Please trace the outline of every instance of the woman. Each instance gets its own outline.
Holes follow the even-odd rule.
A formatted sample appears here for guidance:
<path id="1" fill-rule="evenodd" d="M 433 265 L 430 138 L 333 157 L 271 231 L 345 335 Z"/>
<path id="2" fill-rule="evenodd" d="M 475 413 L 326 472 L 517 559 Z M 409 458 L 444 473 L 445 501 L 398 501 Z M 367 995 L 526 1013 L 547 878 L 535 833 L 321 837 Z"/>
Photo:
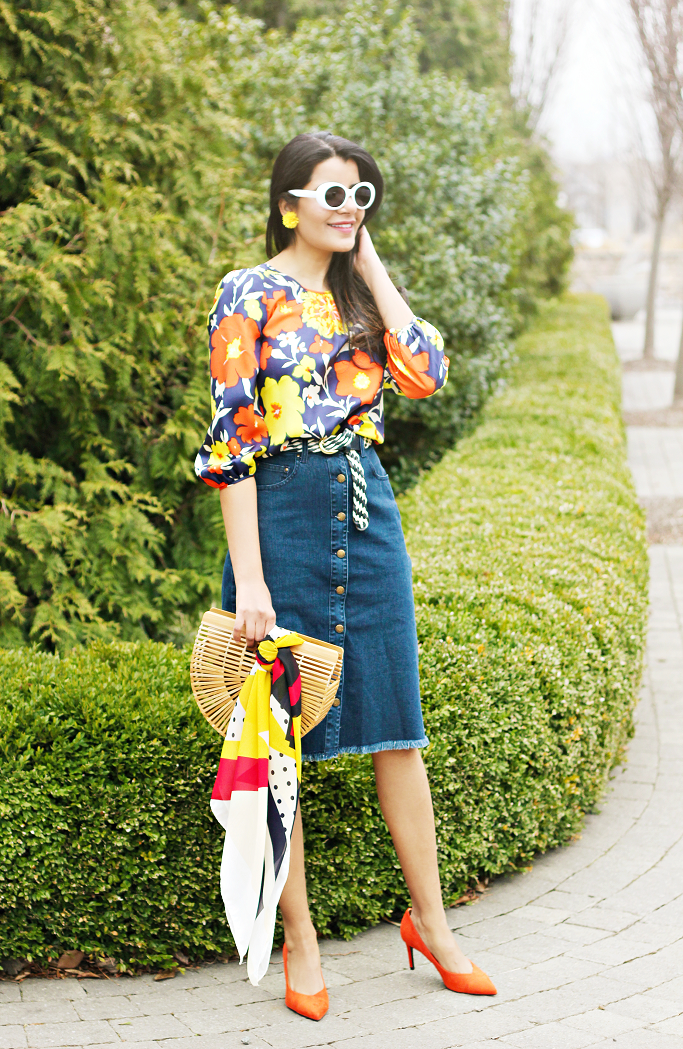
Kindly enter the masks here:
<path id="1" fill-rule="evenodd" d="M 212 394 L 216 411 L 195 470 L 209 484 L 219 488 L 229 550 L 223 575 L 223 608 L 236 610 L 235 633 L 254 645 L 277 624 L 344 646 L 341 689 L 327 718 L 303 738 L 304 758 L 320 761 L 344 753 L 372 753 L 379 798 L 413 902 L 400 927 L 412 963 L 412 948 L 420 949 L 437 967 L 447 987 L 467 993 L 496 994 L 491 981 L 461 953 L 448 927 L 441 897 L 431 794 L 419 749 L 427 745 L 420 708 L 418 657 L 410 565 L 392 489 L 373 446 L 383 440 L 383 388 L 414 398 L 427 397 L 445 384 L 448 364 L 438 330 L 414 316 L 381 263 L 365 225 L 380 206 L 384 182 L 372 157 L 360 146 L 326 132 L 296 136 L 278 155 L 273 169 L 267 237 L 268 263 L 228 274 L 219 285 L 209 320 Z M 290 873 L 279 903 L 284 923 L 287 1004 L 296 1011 L 319 1020 L 328 1007 L 316 936 L 307 904 L 301 815 L 298 811 L 292 835 Z"/>

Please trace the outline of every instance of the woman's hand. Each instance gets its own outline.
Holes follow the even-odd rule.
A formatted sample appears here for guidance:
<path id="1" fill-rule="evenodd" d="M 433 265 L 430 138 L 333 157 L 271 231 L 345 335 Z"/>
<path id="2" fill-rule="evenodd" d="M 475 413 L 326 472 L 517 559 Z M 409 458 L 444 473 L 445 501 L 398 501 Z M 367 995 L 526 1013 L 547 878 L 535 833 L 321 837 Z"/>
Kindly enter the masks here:
<path id="1" fill-rule="evenodd" d="M 357 240 L 357 248 L 354 263 L 355 267 L 366 282 L 370 284 L 369 277 L 371 273 L 379 268 L 384 270 L 384 266 L 380 260 L 369 233 L 366 227 L 362 226 L 359 232 Z"/>
<path id="2" fill-rule="evenodd" d="M 236 590 L 236 618 L 233 633 L 234 640 L 239 642 L 244 635 L 247 645 L 251 650 L 268 634 L 276 622 L 276 616 L 272 604 L 270 593 L 264 581 L 260 581 L 238 584 Z"/>
<path id="3" fill-rule="evenodd" d="M 415 320 L 412 311 L 392 282 L 375 249 L 367 229 L 363 225 L 358 236 L 358 246 L 354 263 L 355 267 L 368 286 L 374 298 L 383 321 L 387 329 L 401 329 Z"/>

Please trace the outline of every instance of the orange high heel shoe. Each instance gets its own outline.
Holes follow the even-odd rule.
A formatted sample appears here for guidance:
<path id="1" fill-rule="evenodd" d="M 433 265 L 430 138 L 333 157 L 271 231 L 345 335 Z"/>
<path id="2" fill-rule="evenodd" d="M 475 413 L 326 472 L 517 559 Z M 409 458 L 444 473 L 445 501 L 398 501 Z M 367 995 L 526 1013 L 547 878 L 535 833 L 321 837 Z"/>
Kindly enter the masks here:
<path id="1" fill-rule="evenodd" d="M 306 995 L 293 991 L 289 986 L 287 967 L 287 947 L 285 943 L 283 950 L 284 973 L 286 982 L 286 994 L 285 1003 L 288 1008 L 297 1013 L 312 1020 L 319 1021 L 327 1013 L 329 1006 L 328 992 L 324 984 L 322 990 L 313 995 Z"/>
<path id="2" fill-rule="evenodd" d="M 484 995 L 496 995 L 497 991 L 489 977 L 472 962 L 472 972 L 467 974 L 451 972 L 444 969 L 427 948 L 416 930 L 412 921 L 410 907 L 404 914 L 400 928 L 401 937 L 407 946 L 410 968 L 414 970 L 413 950 L 418 950 L 434 965 L 441 976 L 446 987 L 450 990 L 462 993 Z"/>

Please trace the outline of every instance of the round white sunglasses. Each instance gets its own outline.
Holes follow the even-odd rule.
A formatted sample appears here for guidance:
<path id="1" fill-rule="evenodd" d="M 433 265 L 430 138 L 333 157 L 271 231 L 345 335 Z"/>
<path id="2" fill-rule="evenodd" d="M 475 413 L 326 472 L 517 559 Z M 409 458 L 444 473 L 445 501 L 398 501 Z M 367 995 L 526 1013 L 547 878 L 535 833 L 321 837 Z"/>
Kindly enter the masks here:
<path id="1" fill-rule="evenodd" d="M 365 210 L 371 206 L 374 201 L 376 193 L 374 186 L 368 182 L 361 182 L 350 188 L 338 183 L 330 182 L 318 186 L 316 190 L 293 190 L 289 191 L 293 196 L 314 198 L 320 206 L 328 210 L 338 210 L 345 206 L 350 197 L 357 208 Z"/>

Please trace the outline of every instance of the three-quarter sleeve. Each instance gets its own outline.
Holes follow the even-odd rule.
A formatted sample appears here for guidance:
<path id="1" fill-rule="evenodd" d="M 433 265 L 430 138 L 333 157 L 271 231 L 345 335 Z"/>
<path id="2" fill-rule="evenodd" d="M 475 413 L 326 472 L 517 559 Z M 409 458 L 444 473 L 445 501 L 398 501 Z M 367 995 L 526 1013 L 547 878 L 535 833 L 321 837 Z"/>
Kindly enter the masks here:
<path id="1" fill-rule="evenodd" d="M 384 386 L 411 399 L 425 398 L 442 388 L 447 380 L 449 362 L 444 350 L 443 338 L 438 330 L 428 322 L 416 317 L 410 324 L 401 329 L 391 329 L 386 332 L 384 341 L 387 352 L 387 365 Z"/>
<path id="2" fill-rule="evenodd" d="M 260 284 L 251 279 L 248 272 L 228 274 L 218 286 L 214 303 L 208 317 L 211 398 L 214 414 L 204 442 L 195 459 L 195 473 L 210 486 L 221 488 L 244 479 L 256 472 L 254 458 L 265 450 L 268 438 L 266 423 L 258 407 L 256 383 L 259 367 L 262 328 L 267 318 Z"/>

